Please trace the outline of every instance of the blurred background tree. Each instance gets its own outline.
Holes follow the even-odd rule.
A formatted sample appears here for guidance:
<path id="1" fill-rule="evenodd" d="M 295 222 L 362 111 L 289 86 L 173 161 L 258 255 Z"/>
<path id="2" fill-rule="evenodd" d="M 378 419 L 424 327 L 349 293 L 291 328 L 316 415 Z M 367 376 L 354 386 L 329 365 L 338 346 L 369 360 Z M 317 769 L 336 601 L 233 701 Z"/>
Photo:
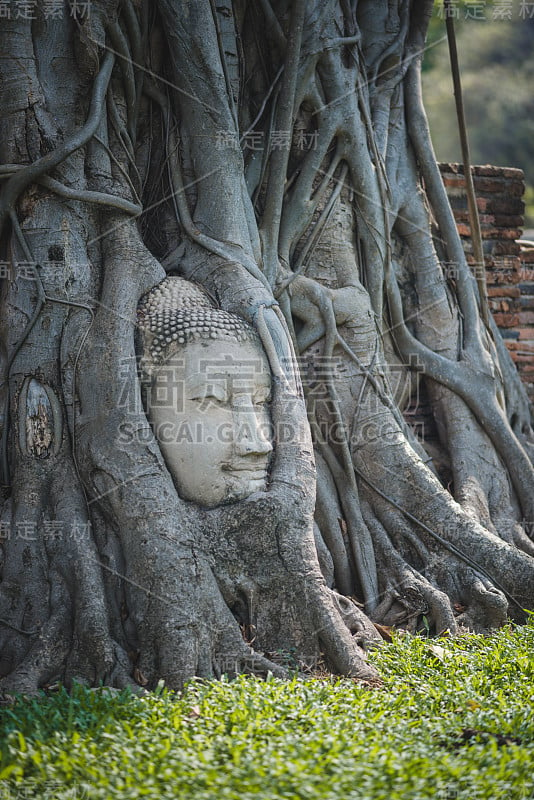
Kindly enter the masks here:
<path id="1" fill-rule="evenodd" d="M 524 170 L 526 185 L 525 229 L 534 229 L 534 20 L 529 15 L 534 13 L 534 3 L 510 2 L 453 2 L 458 49 L 471 153 L 472 163 L 519 167 Z M 437 158 L 441 161 L 460 161 L 461 157 L 442 2 L 436 2 L 430 27 L 427 51 L 423 65 L 423 86 L 425 103 Z"/>

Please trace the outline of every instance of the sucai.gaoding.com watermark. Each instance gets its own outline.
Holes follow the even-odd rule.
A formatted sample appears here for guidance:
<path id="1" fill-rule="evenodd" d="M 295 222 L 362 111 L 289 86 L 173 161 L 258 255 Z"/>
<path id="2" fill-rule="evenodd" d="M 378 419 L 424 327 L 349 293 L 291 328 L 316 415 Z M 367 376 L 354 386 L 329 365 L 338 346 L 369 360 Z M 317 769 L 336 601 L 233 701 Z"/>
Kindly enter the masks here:
<path id="1" fill-rule="evenodd" d="M 117 441 L 123 445 L 152 443 L 154 436 L 163 445 L 206 445 L 251 439 L 257 436 L 281 444 L 301 444 L 308 439 L 308 423 L 302 421 L 301 408 L 292 418 L 290 397 L 285 403 L 285 418 L 273 420 L 270 414 L 271 392 L 266 391 L 266 382 L 257 378 L 269 370 L 263 358 L 240 360 L 223 353 L 202 359 L 192 380 L 186 368 L 186 354 L 175 354 L 142 381 L 142 393 L 136 392 L 136 379 L 139 372 L 139 359 L 123 358 L 119 374 L 120 386 L 118 406 L 124 413 Z M 412 385 L 411 373 L 419 368 L 417 363 L 386 365 L 387 383 L 383 373 L 376 372 L 373 380 L 382 384 L 382 393 L 371 388 L 365 368 L 350 374 L 349 380 L 361 379 L 367 387 L 360 395 L 356 411 L 357 420 L 340 421 L 328 383 L 346 381 L 343 357 L 315 357 L 311 373 L 306 359 L 297 359 L 297 365 L 303 380 L 308 418 L 315 441 L 341 445 L 349 439 L 357 446 L 382 440 L 395 441 L 404 435 L 383 397 L 391 393 L 411 396 L 412 404 L 418 405 L 418 384 Z M 139 415 L 146 413 L 151 420 L 152 426 L 139 426 Z M 421 423 L 415 434 L 424 438 L 424 431 Z M 300 405 L 301 399 L 295 396 L 292 400 Z"/>

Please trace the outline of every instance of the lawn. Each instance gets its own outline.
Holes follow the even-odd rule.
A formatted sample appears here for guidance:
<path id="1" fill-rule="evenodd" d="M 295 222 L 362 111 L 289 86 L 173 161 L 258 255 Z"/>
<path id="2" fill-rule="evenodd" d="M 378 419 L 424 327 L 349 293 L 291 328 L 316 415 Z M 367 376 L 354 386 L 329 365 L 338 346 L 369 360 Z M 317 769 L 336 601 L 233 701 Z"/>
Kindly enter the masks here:
<path id="1" fill-rule="evenodd" d="M 163 690 L 143 697 L 76 686 L 70 695 L 64 689 L 36 698 L 19 698 L 14 704 L 0 708 L 0 799 L 131 798 L 274 800 L 281 798 L 355 800 L 408 800 L 423 798 L 442 800 L 526 800 L 534 797 L 534 716 L 531 709 L 534 690 L 534 627 L 533 623 L 520 627 L 507 627 L 490 637 L 474 636 L 436 640 L 399 636 L 370 655 L 385 680 L 382 688 L 367 688 L 349 680 L 294 677 L 287 681 L 243 677 L 234 681 L 192 681 L 180 696 Z"/>

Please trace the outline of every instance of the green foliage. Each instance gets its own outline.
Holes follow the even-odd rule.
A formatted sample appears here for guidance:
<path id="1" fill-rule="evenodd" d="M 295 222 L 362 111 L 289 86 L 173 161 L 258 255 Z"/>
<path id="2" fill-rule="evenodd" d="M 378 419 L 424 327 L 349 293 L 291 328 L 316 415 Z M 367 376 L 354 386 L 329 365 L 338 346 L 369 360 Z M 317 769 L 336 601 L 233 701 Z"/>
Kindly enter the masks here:
<path id="1" fill-rule="evenodd" d="M 73 798 L 147 798 L 217 800 L 223 798 L 273 800 L 280 798 L 355 800 L 392 800 L 466 798 L 494 800 L 524 800 L 534 797 L 534 721 L 531 704 L 534 675 L 534 624 L 515 629 L 509 626 L 490 637 L 474 636 L 437 640 L 399 636 L 371 655 L 383 675 L 384 687 L 374 690 L 348 680 L 319 680 L 294 676 L 289 682 L 241 677 L 234 681 L 192 681 L 181 695 L 162 690 L 145 696 L 75 686 L 71 694 L 63 690 L 36 698 L 22 698 L 0 710 L 0 797 Z"/>
<path id="2" fill-rule="evenodd" d="M 519 15 L 520 3 L 514 3 L 510 19 L 494 19 L 495 8 L 493 3 L 456 3 L 458 18 L 455 23 L 462 83 L 472 162 L 476 164 L 489 164 L 518 167 L 524 170 L 527 186 L 534 186 L 534 95 L 532 88 L 534 77 L 534 19 L 524 19 Z M 437 5 L 430 24 L 423 80 L 424 98 L 437 157 L 440 161 L 460 161 L 461 157 L 447 41 L 442 39 L 445 35 L 445 21 L 439 18 Z M 470 6 L 484 7 L 484 19 L 466 19 L 466 9 Z M 534 225 L 531 207 L 527 207 L 526 227 Z"/>
<path id="3" fill-rule="evenodd" d="M 523 199 L 525 203 L 525 227 L 534 228 L 534 185 L 527 185 Z M 531 234 L 528 238 L 532 238 Z"/>

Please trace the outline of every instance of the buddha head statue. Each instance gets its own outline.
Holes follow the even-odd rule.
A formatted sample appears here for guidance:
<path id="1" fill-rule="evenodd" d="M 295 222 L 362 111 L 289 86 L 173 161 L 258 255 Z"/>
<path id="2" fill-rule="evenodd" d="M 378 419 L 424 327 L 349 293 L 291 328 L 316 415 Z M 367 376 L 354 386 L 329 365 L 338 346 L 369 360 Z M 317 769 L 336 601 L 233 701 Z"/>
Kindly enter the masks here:
<path id="1" fill-rule="evenodd" d="M 169 276 L 142 297 L 138 307 L 138 346 L 145 410 L 180 497 L 208 508 L 245 498 L 254 492 L 265 489 L 270 458 L 272 452 L 269 404 L 271 387 L 270 369 L 259 338 L 253 328 L 239 317 L 215 307 L 204 290 L 181 278 Z"/>

